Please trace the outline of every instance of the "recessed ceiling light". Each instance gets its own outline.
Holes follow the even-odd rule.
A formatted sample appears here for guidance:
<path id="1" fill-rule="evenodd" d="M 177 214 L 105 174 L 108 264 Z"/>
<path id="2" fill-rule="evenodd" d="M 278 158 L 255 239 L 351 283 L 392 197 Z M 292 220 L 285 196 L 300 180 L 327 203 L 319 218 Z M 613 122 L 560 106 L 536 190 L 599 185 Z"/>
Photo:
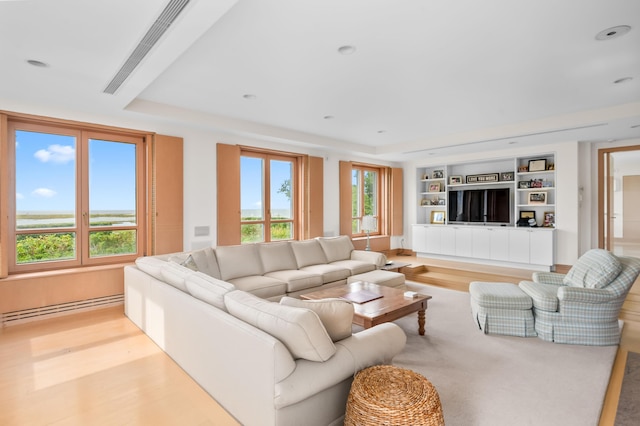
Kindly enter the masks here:
<path id="1" fill-rule="evenodd" d="M 29 64 L 36 67 L 40 67 L 45 68 L 49 66 L 47 63 L 40 61 L 31 59 L 26 61 Z"/>
<path id="2" fill-rule="evenodd" d="M 631 27 L 627 25 L 620 25 L 603 30 L 598 33 L 595 38 L 598 40 L 608 40 L 622 36 L 630 31 Z"/>
<path id="3" fill-rule="evenodd" d="M 334 118 L 335 117 L 331 115 L 327 115 L 323 117 L 323 119 L 328 120 L 330 120 Z"/>
<path id="4" fill-rule="evenodd" d="M 614 84 L 618 84 L 630 82 L 632 79 L 633 81 L 633 77 L 623 77 L 625 78 L 621 78 L 614 81 Z"/>
<path id="5" fill-rule="evenodd" d="M 356 52 L 356 48 L 357 47 L 349 45 L 345 45 L 338 48 L 338 52 L 343 55 L 350 55 Z"/>
<path id="6" fill-rule="evenodd" d="M 640 124 L 638 124 L 630 126 L 630 128 L 635 128 L 633 129 L 638 128 L 640 127 Z"/>
<path id="7" fill-rule="evenodd" d="M 517 144 L 519 142 L 515 141 L 512 141 L 508 142 L 508 144 L 513 145 L 513 144 Z"/>
<path id="8" fill-rule="evenodd" d="M 383 134 L 387 132 L 386 130 L 378 130 L 377 133 L 379 134 Z"/>
<path id="9" fill-rule="evenodd" d="M 243 95 L 243 98 L 247 100 L 256 100 L 257 98 L 257 96 L 253 94 L 247 94 Z"/>

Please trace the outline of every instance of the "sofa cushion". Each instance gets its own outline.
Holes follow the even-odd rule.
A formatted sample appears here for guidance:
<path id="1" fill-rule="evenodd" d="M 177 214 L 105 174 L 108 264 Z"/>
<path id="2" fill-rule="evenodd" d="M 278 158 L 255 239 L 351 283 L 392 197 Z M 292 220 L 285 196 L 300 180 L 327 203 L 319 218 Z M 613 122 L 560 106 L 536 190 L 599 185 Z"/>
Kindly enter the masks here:
<path id="1" fill-rule="evenodd" d="M 229 283 L 217 279 L 201 272 L 197 272 L 186 277 L 185 284 L 188 292 L 194 297 L 225 311 L 226 309 L 224 302 L 224 294 L 229 292 L 235 290 L 235 286 Z"/>
<path id="2" fill-rule="evenodd" d="M 329 263 L 342 260 L 347 260 L 351 258 L 351 252 L 355 249 L 349 236 L 343 235 L 337 237 L 323 238 L 317 238 Z"/>
<path id="3" fill-rule="evenodd" d="M 192 251 L 190 255 L 197 268 L 197 270 L 215 278 L 221 279 L 220 271 L 216 257 L 215 253 L 212 247 L 205 247 L 207 248 Z"/>
<path id="4" fill-rule="evenodd" d="M 569 286 L 575 287 L 594 288 L 604 288 L 614 280 L 621 272 L 622 266 L 616 257 L 608 251 L 603 249 L 592 249 L 583 254 L 569 271 L 563 279 L 563 283 Z"/>
<path id="5" fill-rule="evenodd" d="M 298 267 L 289 242 L 282 242 L 280 243 L 266 243 L 257 245 L 258 250 L 265 273 L 268 273 L 273 271 L 292 270 L 297 270 Z"/>
<path id="6" fill-rule="evenodd" d="M 161 273 L 162 268 L 167 262 L 159 259 L 152 256 L 148 256 L 144 257 L 140 257 L 135 260 L 136 265 L 139 269 L 148 274 L 159 280 L 164 280 L 164 279 Z"/>
<path id="7" fill-rule="evenodd" d="M 320 274 L 295 269 L 293 270 L 283 270 L 266 273 L 264 276 L 274 278 L 286 283 L 286 290 L 288 293 L 320 286 L 323 284 L 322 277 Z"/>
<path id="8" fill-rule="evenodd" d="M 252 276 L 241 277 L 229 280 L 230 283 L 234 285 L 237 289 L 252 293 L 257 296 L 265 299 L 269 299 L 285 295 L 287 290 L 287 284 L 283 281 L 267 276 L 254 275 Z"/>
<path id="9" fill-rule="evenodd" d="M 341 280 L 345 280 L 351 274 L 349 269 L 335 265 L 327 264 L 317 264 L 315 265 L 305 266 L 300 270 L 312 273 L 321 275 L 323 284 L 326 284 Z"/>
<path id="10" fill-rule="evenodd" d="M 336 348 L 316 313 L 308 309 L 286 306 L 264 300 L 251 294 L 237 290 L 225 294 L 225 303 L 230 314 L 279 339 L 289 350 L 294 358 L 298 358 L 319 362 L 326 361 L 335 354 Z"/>
<path id="11" fill-rule="evenodd" d="M 320 243 L 315 239 L 312 240 L 296 241 L 291 242 L 290 245 L 295 257 L 298 269 L 311 265 L 326 264 L 328 262 Z"/>
<path id="12" fill-rule="evenodd" d="M 161 270 L 161 274 L 164 281 L 173 286 L 185 292 L 188 292 L 187 288 L 185 284 L 185 279 L 196 272 L 186 267 L 172 261 L 168 261 L 162 266 Z"/>
<path id="13" fill-rule="evenodd" d="M 333 265 L 349 269 L 352 275 L 360 274 L 376 270 L 376 266 L 374 264 L 361 261 L 357 260 L 340 260 L 329 263 Z"/>
<path id="14" fill-rule="evenodd" d="M 353 304 L 341 298 L 332 298 L 317 300 L 302 300 L 290 297 L 284 297 L 280 300 L 280 304 L 284 305 L 310 309 L 316 313 L 322 322 L 333 342 L 337 342 L 352 335 L 352 325 L 354 310 Z"/>
<path id="15" fill-rule="evenodd" d="M 247 245 L 219 246 L 215 249 L 216 256 L 220 270 L 220 278 L 225 281 L 229 281 L 236 278 L 257 275 L 264 275 L 263 267 L 255 244 L 245 244 Z"/>

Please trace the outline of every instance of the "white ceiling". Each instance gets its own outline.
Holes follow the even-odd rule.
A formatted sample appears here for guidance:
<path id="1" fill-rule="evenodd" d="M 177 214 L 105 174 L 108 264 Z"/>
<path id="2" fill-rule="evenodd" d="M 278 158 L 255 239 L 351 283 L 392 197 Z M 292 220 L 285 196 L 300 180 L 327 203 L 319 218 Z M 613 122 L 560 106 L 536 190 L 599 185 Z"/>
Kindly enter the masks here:
<path id="1" fill-rule="evenodd" d="M 0 110 L 31 105 L 117 117 L 144 117 L 154 120 L 171 121 L 266 140 L 298 144 L 399 161 L 434 153 L 450 154 L 520 144 L 640 138 L 640 123 L 640 0 L 542 0 L 531 2 L 507 0 L 346 0 L 191 0 L 170 28 L 113 96 L 102 92 L 164 8 L 169 0 L 25 0 L 0 2 Z M 619 24 L 632 26 L 628 34 L 605 41 L 595 40 L 596 33 Z M 357 48 L 352 55 L 340 55 L 337 48 L 347 45 Z M 30 59 L 46 62 L 48 67 L 34 67 L 25 62 Z M 630 82 L 614 84 L 615 79 L 634 77 Z"/>

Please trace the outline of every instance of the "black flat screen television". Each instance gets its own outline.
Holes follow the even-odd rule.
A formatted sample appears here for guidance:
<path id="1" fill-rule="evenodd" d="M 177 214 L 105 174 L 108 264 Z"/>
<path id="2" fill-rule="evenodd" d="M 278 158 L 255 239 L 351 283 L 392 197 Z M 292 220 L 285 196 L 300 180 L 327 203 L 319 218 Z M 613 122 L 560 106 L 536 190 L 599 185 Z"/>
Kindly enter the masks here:
<path id="1" fill-rule="evenodd" d="M 496 188 L 494 189 L 466 189 L 453 191 L 449 191 L 448 196 L 448 222 L 471 223 L 511 224 L 510 188 Z"/>

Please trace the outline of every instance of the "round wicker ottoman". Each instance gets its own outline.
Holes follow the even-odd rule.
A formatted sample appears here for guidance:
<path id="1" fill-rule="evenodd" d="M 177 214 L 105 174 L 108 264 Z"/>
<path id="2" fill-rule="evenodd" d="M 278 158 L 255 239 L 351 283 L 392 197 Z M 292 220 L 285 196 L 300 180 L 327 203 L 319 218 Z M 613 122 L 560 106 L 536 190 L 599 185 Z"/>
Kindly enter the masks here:
<path id="1" fill-rule="evenodd" d="M 347 402 L 344 426 L 350 426 L 409 425 L 413 426 L 426 425 L 444 425 L 444 419 L 440 399 L 435 387 L 423 376 L 410 370 L 387 365 L 380 365 L 367 368 L 357 373 L 352 384 Z"/>

